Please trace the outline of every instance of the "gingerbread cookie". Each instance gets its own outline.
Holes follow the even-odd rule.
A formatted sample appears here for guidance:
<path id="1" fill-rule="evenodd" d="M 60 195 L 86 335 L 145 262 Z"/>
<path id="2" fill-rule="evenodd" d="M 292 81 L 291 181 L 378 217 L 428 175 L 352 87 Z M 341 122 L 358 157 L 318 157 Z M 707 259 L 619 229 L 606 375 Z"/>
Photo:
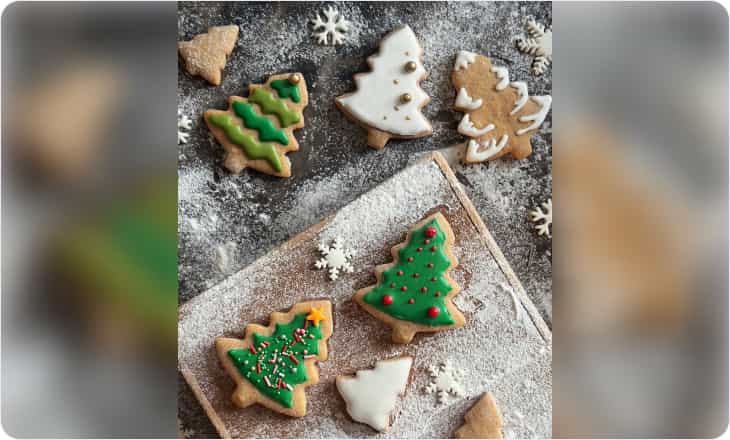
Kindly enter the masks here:
<path id="1" fill-rule="evenodd" d="M 347 117 L 367 130 L 369 147 L 381 150 L 391 138 L 406 139 L 420 138 L 432 134 L 432 128 L 429 122 L 420 111 L 429 101 L 428 95 L 420 88 L 419 83 L 428 76 L 421 60 L 423 52 L 413 31 L 406 25 L 391 32 L 381 41 L 379 53 L 366 59 L 372 71 L 355 75 L 357 91 L 336 98 L 336 105 Z"/>
<path id="2" fill-rule="evenodd" d="M 405 393 L 408 382 L 413 361 L 411 357 L 405 356 L 377 362 L 374 369 L 357 371 L 355 376 L 337 376 L 336 381 L 337 388 L 347 404 L 347 412 L 355 421 L 367 424 L 376 430 L 383 432 L 387 431 L 394 421 L 394 411 L 397 398 Z"/>
<path id="3" fill-rule="evenodd" d="M 465 113 L 458 127 L 458 132 L 471 138 L 467 143 L 464 160 L 467 164 L 494 160 L 509 153 L 518 161 L 527 157 L 532 153 L 530 138 L 540 126 L 549 112 L 552 100 L 551 96 L 529 96 L 527 84 L 520 81 L 510 82 L 509 73 L 506 67 L 492 65 L 491 60 L 487 57 L 462 50 L 457 56 L 452 75 L 452 82 L 457 92 L 455 109 Z"/>
<path id="4" fill-rule="evenodd" d="M 246 328 L 244 339 L 218 338 L 215 343 L 218 357 L 227 373 L 235 380 L 237 387 L 233 394 L 232 399 L 237 406 L 244 408 L 256 403 L 288 416 L 301 417 L 306 414 L 306 401 L 305 388 L 319 382 L 318 369 L 315 362 L 327 360 L 327 342 L 333 331 L 332 307 L 330 302 L 322 300 L 297 303 L 286 313 L 273 312 L 268 327 L 250 323 Z"/>
<path id="5" fill-rule="evenodd" d="M 405 242 L 393 247 L 391 252 L 395 262 L 376 267 L 377 284 L 360 290 L 352 298 L 372 315 L 393 328 L 392 339 L 398 343 L 409 343 L 417 332 L 433 332 L 461 327 L 465 324 L 465 318 L 452 302 L 453 297 L 460 292 L 460 286 L 451 279 L 447 273 L 458 265 L 458 261 L 451 251 L 454 241 L 454 236 L 450 226 L 442 214 L 438 213 L 429 216 L 414 226 L 407 236 Z"/>
<path id="6" fill-rule="evenodd" d="M 192 75 L 197 75 L 201 76 L 213 85 L 221 85 L 221 74 L 227 60 L 227 56 L 231 54 L 236 44 L 238 32 L 238 26 L 234 25 L 218 26 L 209 28 L 207 33 L 197 35 L 190 41 L 178 42 L 178 50 L 185 62 L 186 70 Z"/>
<path id="7" fill-rule="evenodd" d="M 292 131 L 304 127 L 303 109 L 308 105 L 308 94 L 305 79 L 301 73 L 272 75 L 265 84 L 250 84 L 248 98 L 230 96 L 228 110 L 207 110 L 203 116 L 209 128 L 215 137 L 223 146 L 226 152 L 224 163 L 225 167 L 234 174 L 238 174 L 247 167 L 278 177 L 291 177 L 290 162 L 285 153 L 296 151 L 300 148 Z"/>
<path id="8" fill-rule="evenodd" d="M 483 396 L 465 415 L 465 423 L 455 433 L 455 437 L 461 439 L 502 439 L 502 418 L 491 393 L 486 392 Z"/>

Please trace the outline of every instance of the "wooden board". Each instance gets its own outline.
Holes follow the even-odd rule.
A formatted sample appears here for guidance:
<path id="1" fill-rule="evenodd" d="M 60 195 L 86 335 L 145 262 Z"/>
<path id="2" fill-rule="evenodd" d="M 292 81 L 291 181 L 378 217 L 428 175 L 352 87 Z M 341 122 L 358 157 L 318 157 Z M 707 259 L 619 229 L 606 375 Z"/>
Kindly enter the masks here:
<path id="1" fill-rule="evenodd" d="M 396 438 L 450 437 L 462 423 L 464 414 L 485 390 L 492 393 L 505 419 L 505 430 L 517 437 L 549 437 L 551 433 L 551 334 L 441 154 L 434 152 L 367 193 L 332 215 L 179 308 L 179 369 L 222 437 L 251 438 L 391 437 Z M 267 324 L 269 314 L 301 300 L 328 297 L 334 304 L 335 328 L 328 361 L 319 364 L 321 383 L 307 389 L 307 415 L 301 419 L 288 418 L 259 406 L 239 409 L 230 400 L 235 384 L 220 367 L 214 348 L 214 339 L 219 336 L 242 337 L 245 324 L 252 322 Z M 451 224 L 456 240 L 453 251 L 460 264 L 451 274 L 463 289 L 454 302 L 468 320 L 465 328 L 432 334 L 418 334 L 411 344 L 400 345 L 390 342 L 390 328 L 365 313 L 350 298 L 356 290 L 374 283 L 373 267 L 390 261 L 390 248 L 403 240 L 410 227 L 428 214 L 440 211 Z M 345 406 L 334 385 L 335 376 L 371 367 L 376 360 L 400 355 L 414 356 L 413 379 L 397 411 L 395 423 L 387 434 L 378 434 L 367 426 L 353 422 L 345 413 Z M 314 269 L 319 241 L 328 244 L 338 235 L 355 251 L 355 272 L 330 282 L 325 271 Z M 447 360 L 464 371 L 465 398 L 456 397 L 441 405 L 423 389 L 430 381 L 427 368 Z"/>

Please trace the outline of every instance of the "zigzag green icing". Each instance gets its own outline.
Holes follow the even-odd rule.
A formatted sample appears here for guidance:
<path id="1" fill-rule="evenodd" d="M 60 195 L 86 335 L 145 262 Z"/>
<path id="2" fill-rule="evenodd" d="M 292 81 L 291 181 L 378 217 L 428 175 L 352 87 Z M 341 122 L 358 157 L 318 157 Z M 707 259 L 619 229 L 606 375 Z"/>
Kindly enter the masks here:
<path id="1" fill-rule="evenodd" d="M 259 105 L 262 109 L 263 113 L 268 114 L 273 114 L 277 116 L 282 126 L 286 127 L 300 121 L 299 116 L 297 112 L 290 109 L 287 106 L 283 101 L 276 98 L 268 90 L 261 88 L 257 88 L 250 95 L 248 101 Z"/>
<path id="2" fill-rule="evenodd" d="M 247 157 L 252 160 L 261 159 L 266 159 L 275 171 L 281 172 L 282 166 L 275 148 L 270 144 L 263 144 L 258 142 L 251 136 L 242 132 L 241 127 L 232 121 L 232 117 L 226 114 L 213 114 L 208 116 L 208 120 L 214 125 L 224 130 L 227 137 L 234 143 L 240 146 Z"/>
<path id="3" fill-rule="evenodd" d="M 280 98 L 289 98 L 295 103 L 299 103 L 301 99 L 298 85 L 290 83 L 288 80 L 275 80 L 270 83 L 271 87 L 276 90 Z"/>
<path id="4" fill-rule="evenodd" d="M 247 128 L 257 130 L 261 141 L 275 141 L 284 145 L 288 145 L 288 139 L 285 132 L 275 127 L 269 119 L 265 117 L 257 115 L 251 105 L 240 101 L 235 101 L 233 104 L 234 113 L 243 120 L 244 124 Z"/>

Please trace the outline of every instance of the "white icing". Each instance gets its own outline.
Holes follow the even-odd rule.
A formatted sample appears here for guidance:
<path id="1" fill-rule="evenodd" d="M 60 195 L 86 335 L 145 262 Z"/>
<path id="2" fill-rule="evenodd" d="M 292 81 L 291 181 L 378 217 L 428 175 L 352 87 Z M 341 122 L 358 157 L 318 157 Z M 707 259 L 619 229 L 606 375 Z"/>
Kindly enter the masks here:
<path id="1" fill-rule="evenodd" d="M 321 19 L 320 14 L 317 14 L 316 18 L 312 20 L 313 28 L 312 36 L 316 38 L 319 44 L 328 45 L 331 39 L 333 45 L 343 44 L 346 36 L 345 34 L 349 29 L 350 22 L 344 19 L 341 14 L 331 6 L 321 12 L 326 17 L 326 21 Z M 331 36 L 330 40 L 327 36 Z"/>
<path id="2" fill-rule="evenodd" d="M 381 131 L 404 136 L 412 136 L 431 131 L 431 125 L 419 110 L 429 98 L 427 94 L 418 86 L 417 81 L 427 73 L 421 62 L 422 50 L 415 35 L 409 26 L 405 26 L 390 33 L 381 43 L 379 53 L 371 56 L 368 60 L 372 68 L 371 72 L 360 74 L 355 77 L 357 91 L 351 94 L 338 97 L 337 101 L 353 116 L 364 123 Z M 408 72 L 404 66 L 410 61 L 416 62 L 416 71 Z M 401 102 L 401 95 L 409 93 L 412 99 L 407 103 Z"/>
<path id="3" fill-rule="evenodd" d="M 510 112 L 510 116 L 516 114 L 527 102 L 529 97 L 528 88 L 526 83 L 521 81 L 516 81 L 509 84 L 518 91 L 518 98 L 515 104 L 515 108 Z"/>
<path id="4" fill-rule="evenodd" d="M 462 87 L 459 91 L 455 102 L 455 106 L 460 109 L 475 110 L 479 108 L 483 103 L 482 99 L 478 99 L 474 100 L 469 96 L 465 88 Z"/>
<path id="5" fill-rule="evenodd" d="M 409 357 L 404 357 L 390 360 L 378 361 L 374 369 L 357 371 L 355 377 L 339 376 L 336 381 L 337 388 L 347 404 L 347 411 L 354 420 L 368 425 L 379 431 L 385 431 L 389 427 L 391 415 L 395 408 L 396 399 L 405 392 L 413 360 Z"/>
<path id="6" fill-rule="evenodd" d="M 479 142 L 471 139 L 467 145 L 466 159 L 471 162 L 482 162 L 488 160 L 500 152 L 507 144 L 509 137 L 508 135 L 504 134 L 497 143 L 493 137 L 487 141 Z M 479 151 L 481 147 L 484 150 Z"/>
<path id="7" fill-rule="evenodd" d="M 492 66 L 491 71 L 495 73 L 498 79 L 500 80 L 496 86 L 496 91 L 501 91 L 505 89 L 509 84 L 509 73 L 507 68 L 502 66 Z"/>
<path id="8" fill-rule="evenodd" d="M 538 128 L 542 124 L 550 109 L 552 99 L 550 95 L 545 95 L 543 96 L 533 96 L 530 98 L 540 106 L 539 110 L 533 114 L 522 116 L 519 119 L 520 122 L 526 122 L 533 121 L 533 123 L 527 127 L 517 130 L 515 134 L 521 135 Z"/>
<path id="9" fill-rule="evenodd" d="M 469 114 L 467 112 L 462 119 L 458 127 L 458 132 L 466 136 L 475 138 L 483 135 L 494 129 L 495 127 L 493 124 L 489 124 L 482 128 L 481 129 L 477 129 L 470 120 Z"/>
<path id="10" fill-rule="evenodd" d="M 477 54 L 470 52 L 461 50 L 458 54 L 454 66 L 454 70 L 467 69 L 470 64 L 474 63 L 476 58 Z"/>
<path id="11" fill-rule="evenodd" d="M 339 276 L 340 272 L 345 272 L 352 273 L 354 269 L 349 260 L 351 259 L 353 255 L 352 251 L 344 247 L 343 240 L 338 236 L 334 241 L 332 248 L 320 243 L 318 248 L 323 257 L 316 262 L 315 265 L 318 269 L 329 268 L 329 276 L 331 280 L 336 280 Z"/>

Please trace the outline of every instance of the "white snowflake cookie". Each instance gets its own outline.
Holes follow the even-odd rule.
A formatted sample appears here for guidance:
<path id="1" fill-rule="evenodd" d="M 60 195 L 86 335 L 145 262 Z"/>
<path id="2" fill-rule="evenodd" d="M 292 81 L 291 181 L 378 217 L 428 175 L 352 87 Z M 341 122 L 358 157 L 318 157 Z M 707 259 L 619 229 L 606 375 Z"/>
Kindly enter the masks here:
<path id="1" fill-rule="evenodd" d="M 464 378 L 464 371 L 451 365 L 450 359 L 436 366 L 430 366 L 428 370 L 431 380 L 430 384 L 425 388 L 426 393 L 436 394 L 438 404 L 443 404 L 447 402 L 451 396 L 458 397 L 465 397 L 465 391 L 462 382 Z"/>
<path id="2" fill-rule="evenodd" d="M 541 205 L 544 210 L 539 207 L 529 213 L 532 221 L 532 222 L 536 223 L 535 228 L 538 232 L 538 235 L 545 235 L 549 238 L 551 238 L 552 220 L 552 200 L 550 199 Z"/>
<path id="3" fill-rule="evenodd" d="M 549 28 L 546 29 L 544 25 L 536 22 L 534 19 L 530 19 L 527 24 L 527 30 L 530 38 L 522 39 L 518 39 L 516 42 L 518 49 L 522 52 L 535 56 L 532 65 L 532 73 L 536 76 L 543 74 L 552 63 L 552 30 Z"/>
<path id="4" fill-rule="evenodd" d="M 341 237 L 336 237 L 331 247 L 326 246 L 324 243 L 321 243 L 318 248 L 323 257 L 315 263 L 316 268 L 320 269 L 329 268 L 329 277 L 332 281 L 338 279 L 340 273 L 343 272 L 351 273 L 355 270 L 350 261 L 353 255 L 352 251 L 345 248 Z"/>
<path id="5" fill-rule="evenodd" d="M 343 44 L 346 36 L 345 33 L 349 30 L 350 22 L 344 19 L 341 14 L 331 6 L 321 12 L 326 17 L 326 21 L 322 19 L 318 12 L 316 18 L 312 20 L 313 28 L 312 36 L 316 38 L 319 44 L 328 45 L 330 44 L 337 45 Z"/>
<path id="6" fill-rule="evenodd" d="M 178 144 L 182 144 L 186 143 L 189 139 L 190 134 L 186 131 L 190 130 L 192 126 L 192 120 L 185 115 L 178 109 L 177 134 Z"/>

